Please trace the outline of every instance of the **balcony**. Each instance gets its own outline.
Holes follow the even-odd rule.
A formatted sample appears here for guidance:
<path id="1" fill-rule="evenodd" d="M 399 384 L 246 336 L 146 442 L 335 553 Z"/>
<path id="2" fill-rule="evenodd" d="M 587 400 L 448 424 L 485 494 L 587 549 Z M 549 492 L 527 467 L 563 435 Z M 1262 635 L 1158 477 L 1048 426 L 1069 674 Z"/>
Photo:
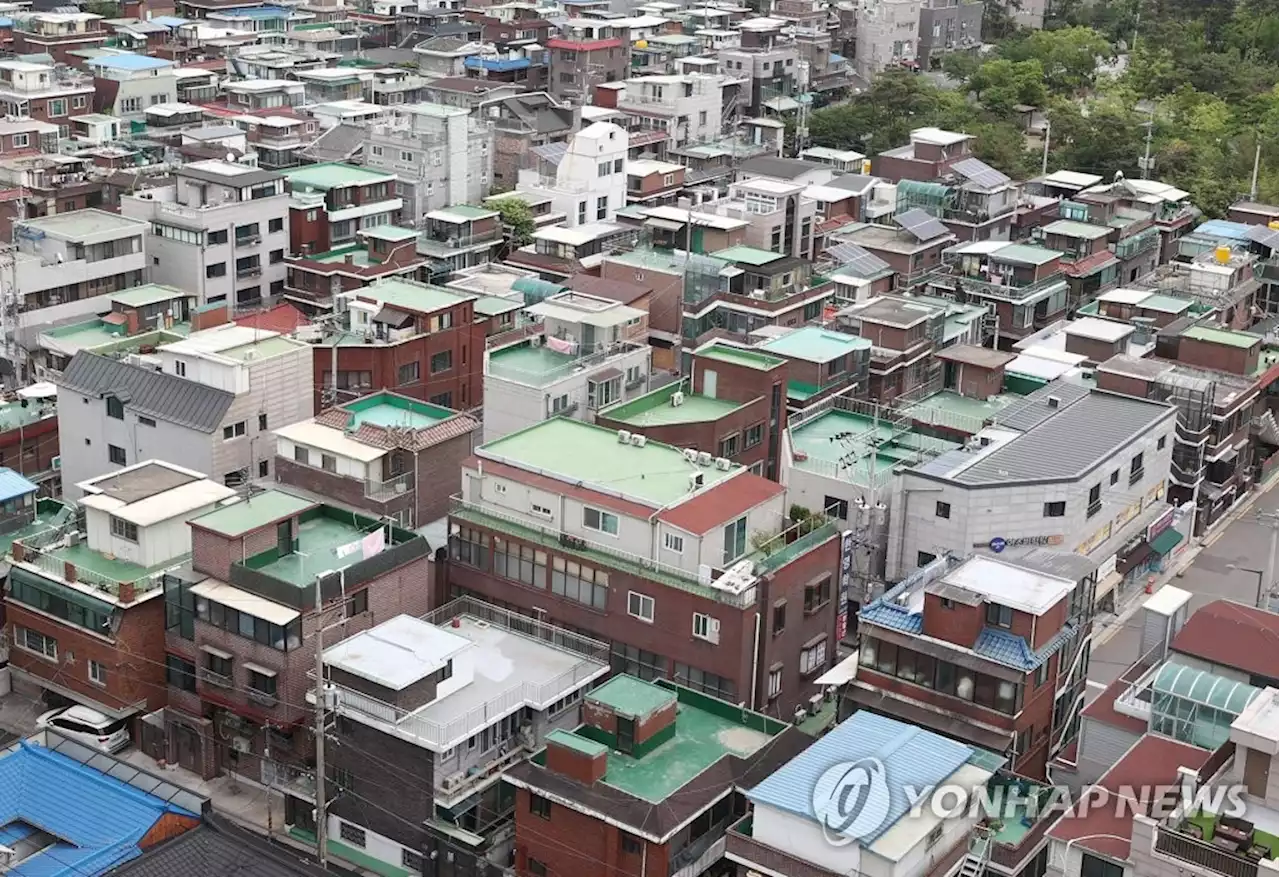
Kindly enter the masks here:
<path id="1" fill-rule="evenodd" d="M 494 244 L 502 239 L 502 233 L 500 227 L 489 231 L 473 234 L 443 234 L 436 232 L 419 236 L 417 244 L 418 253 L 435 258 L 446 258 L 457 253 L 471 249 Z"/>
<path id="2" fill-rule="evenodd" d="M 1204 841 L 1203 826 L 1189 818 L 1183 822 L 1181 828 L 1175 828 L 1164 825 L 1157 826 L 1155 853 L 1175 859 L 1200 870 L 1230 877 L 1257 877 L 1261 873 L 1259 865 L 1263 858 L 1275 858 L 1276 850 L 1248 840 L 1240 842 L 1241 846 L 1248 844 L 1247 852 L 1229 850 L 1232 840 L 1214 835 L 1214 842 Z"/>
<path id="3" fill-rule="evenodd" d="M 207 667 L 198 667 L 198 678 L 201 683 L 219 688 L 230 689 L 234 687 L 234 682 L 231 676 L 219 673 Z"/>
<path id="4" fill-rule="evenodd" d="M 998 818 L 987 818 L 990 840 L 989 855 L 992 862 L 1016 873 L 1028 857 L 1037 853 L 1048 828 L 1057 820 L 1060 810 L 1046 806 L 1052 801 L 1052 789 L 1027 779 L 1010 774 L 998 774 L 992 780 L 992 786 L 998 784 L 1003 787 L 1003 797 L 992 797 L 1003 803 L 1003 809 Z"/>
<path id="5" fill-rule="evenodd" d="M 237 279 L 245 279 L 259 276 L 263 273 L 260 265 L 256 265 L 251 267 L 239 268 L 236 269 L 236 275 Z"/>
<path id="6" fill-rule="evenodd" d="M 235 238 L 235 247 L 238 248 L 254 246 L 260 244 L 262 239 L 260 235 L 246 235 L 248 236 L 238 237 Z"/>
<path id="7" fill-rule="evenodd" d="M 752 836 L 753 816 L 747 815 L 729 828 L 725 836 L 725 857 L 750 869 L 754 867 L 773 874 L 784 874 L 790 877 L 842 877 L 837 872 L 831 871 L 757 841 Z"/>
<path id="8" fill-rule="evenodd" d="M 1149 228 L 1136 235 L 1120 240 L 1114 247 L 1114 255 L 1118 258 L 1123 260 L 1131 258 L 1158 245 L 1160 237 L 1157 229 Z"/>
<path id="9" fill-rule="evenodd" d="M 163 572 L 181 564 L 190 557 L 189 553 L 166 560 L 161 566 L 149 568 L 91 549 L 80 534 L 64 526 L 45 530 L 13 542 L 11 549 L 14 562 L 36 570 L 53 580 L 74 583 L 96 590 L 126 603 L 131 603 L 143 595 L 162 588 Z"/>
<path id="10" fill-rule="evenodd" d="M 364 497 L 382 502 L 401 496 L 412 490 L 413 482 L 411 473 L 403 473 L 385 481 L 377 481 L 365 480 L 364 485 Z"/>

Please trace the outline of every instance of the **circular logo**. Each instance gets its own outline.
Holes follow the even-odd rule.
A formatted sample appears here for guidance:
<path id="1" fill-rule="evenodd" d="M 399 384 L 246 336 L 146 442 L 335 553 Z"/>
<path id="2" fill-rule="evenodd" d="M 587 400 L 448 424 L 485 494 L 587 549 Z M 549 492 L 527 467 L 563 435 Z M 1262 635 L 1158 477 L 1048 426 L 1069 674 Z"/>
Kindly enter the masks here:
<path id="1" fill-rule="evenodd" d="M 1007 543 L 1005 539 L 1001 537 L 993 537 L 989 543 L 989 548 L 996 553 L 1001 553 L 1007 547 Z"/>
<path id="2" fill-rule="evenodd" d="M 890 795 L 883 765 L 877 759 L 865 759 L 855 762 L 842 762 L 831 767 L 820 776 L 813 790 L 812 799 L 814 816 L 822 826 L 827 840 L 831 845 L 842 846 L 868 837 L 881 827 L 887 818 L 890 807 Z"/>

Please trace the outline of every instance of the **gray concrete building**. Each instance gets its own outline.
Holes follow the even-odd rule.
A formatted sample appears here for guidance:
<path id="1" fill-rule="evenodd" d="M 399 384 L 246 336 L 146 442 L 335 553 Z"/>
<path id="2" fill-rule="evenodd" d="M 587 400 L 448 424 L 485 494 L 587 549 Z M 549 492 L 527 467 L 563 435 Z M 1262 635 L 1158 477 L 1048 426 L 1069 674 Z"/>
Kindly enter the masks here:
<path id="1" fill-rule="evenodd" d="M 279 173 L 216 160 L 193 162 L 174 170 L 172 184 L 121 198 L 121 214 L 150 222 L 147 246 L 152 280 L 196 293 L 198 305 L 225 302 L 235 307 L 252 307 L 268 297 L 283 292 L 286 273 L 285 257 L 289 249 L 289 197 L 285 192 L 284 179 Z"/>
<path id="2" fill-rule="evenodd" d="M 918 52 L 921 65 L 933 69 L 940 69 L 944 55 L 958 51 L 976 52 L 982 44 L 981 37 L 984 3 L 971 0 L 929 0 L 920 11 L 919 40 Z"/>

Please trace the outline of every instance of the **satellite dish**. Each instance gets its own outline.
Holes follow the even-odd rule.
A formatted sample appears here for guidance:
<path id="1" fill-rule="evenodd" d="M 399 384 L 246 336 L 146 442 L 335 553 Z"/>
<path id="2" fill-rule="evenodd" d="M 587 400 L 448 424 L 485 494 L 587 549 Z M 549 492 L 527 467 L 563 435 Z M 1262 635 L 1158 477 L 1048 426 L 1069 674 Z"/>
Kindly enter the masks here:
<path id="1" fill-rule="evenodd" d="M 232 152 L 228 152 L 226 156 L 226 161 L 229 163 L 234 163 L 235 159 L 235 154 Z"/>

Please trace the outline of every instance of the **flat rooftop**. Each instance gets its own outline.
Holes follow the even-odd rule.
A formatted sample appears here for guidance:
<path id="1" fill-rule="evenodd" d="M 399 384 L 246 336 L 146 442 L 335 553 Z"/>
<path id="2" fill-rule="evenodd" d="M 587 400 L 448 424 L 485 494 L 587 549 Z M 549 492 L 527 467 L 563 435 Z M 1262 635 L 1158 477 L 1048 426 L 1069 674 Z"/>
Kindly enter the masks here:
<path id="1" fill-rule="evenodd" d="M 193 519 L 191 523 L 225 536 L 233 538 L 300 513 L 316 505 L 314 501 L 276 490 L 269 490 L 237 503 L 232 504 Z"/>
<path id="2" fill-rule="evenodd" d="M 365 424 L 382 427 L 406 427 L 416 429 L 429 427 L 454 415 L 454 411 L 440 406 L 422 402 L 387 392 L 383 392 L 358 399 L 341 407 L 353 415 L 348 429 L 355 430 Z"/>
<path id="3" fill-rule="evenodd" d="M 49 417 L 56 417 L 57 413 L 56 398 L 45 400 L 29 400 L 26 406 L 22 405 L 20 401 L 5 403 L 0 403 L 0 434 L 20 427 L 24 427 Z"/>
<path id="4" fill-rule="evenodd" d="M 538 386 L 558 380 L 566 375 L 568 367 L 578 361 L 579 357 L 551 350 L 544 344 L 533 346 L 526 341 L 521 343 L 497 349 L 488 352 L 486 375 L 497 377 L 516 382 Z"/>
<path id="5" fill-rule="evenodd" d="M 805 459 L 796 458 L 794 464 L 797 468 L 869 487 L 873 466 L 871 460 L 874 453 L 874 471 L 880 484 L 886 483 L 892 469 L 901 463 L 915 463 L 924 455 L 960 448 L 959 444 L 896 428 L 886 420 L 846 411 L 832 410 L 798 425 L 789 427 L 792 446 L 795 452 L 804 455 Z M 837 441 L 837 435 L 853 437 Z"/>
<path id="6" fill-rule="evenodd" d="M 976 556 L 970 558 L 942 578 L 942 582 L 980 595 L 986 600 L 1039 616 L 1050 609 L 1075 588 L 1075 581 L 1049 575 L 1011 563 L 1007 564 L 992 558 Z"/>
<path id="7" fill-rule="evenodd" d="M 365 168 L 339 163 L 325 163 L 305 166 L 282 174 L 294 190 L 310 188 L 322 191 L 353 186 L 365 185 L 394 179 L 394 174 L 371 170 Z"/>
<path id="8" fill-rule="evenodd" d="M 808 362 L 823 363 L 831 362 L 858 350 L 868 350 L 872 347 L 871 340 L 848 334 L 830 331 L 816 326 L 806 326 L 772 339 L 760 345 L 761 349 L 771 353 Z"/>
<path id="9" fill-rule="evenodd" d="M 761 351 L 724 344 L 713 341 L 694 351 L 696 355 L 761 371 L 767 371 L 784 364 L 786 360 Z"/>
<path id="10" fill-rule="evenodd" d="M 296 546 L 294 552 L 254 567 L 259 572 L 290 583 L 300 588 L 312 588 L 317 575 L 329 571 L 338 571 L 365 559 L 360 549 L 346 555 L 339 555 L 339 549 L 357 543 L 370 533 L 373 528 L 362 528 L 341 517 L 320 514 L 302 518 L 294 534 Z"/>
<path id="11" fill-rule="evenodd" d="M 399 310 L 418 313 L 428 313 L 450 307 L 475 298 L 473 295 L 459 291 L 397 278 L 387 278 L 370 285 L 353 290 L 359 298 L 378 302 Z"/>
<path id="12" fill-rule="evenodd" d="M 980 423 L 1022 398 L 1015 394 L 1003 393 L 981 399 L 964 396 L 952 390 L 943 390 L 901 409 L 902 413 L 915 420 L 935 425 L 948 426 L 947 415 L 954 415 L 975 420 Z M 968 426 L 972 424 L 952 423 L 956 426 Z"/>
<path id="13" fill-rule="evenodd" d="M 146 221 L 126 217 L 102 210 L 91 208 L 32 219 L 23 220 L 14 224 L 37 230 L 63 239 L 75 241 L 94 235 L 116 232 L 121 235 L 130 234 L 140 234 L 150 226 Z"/>
<path id="14" fill-rule="evenodd" d="M 477 448 L 477 455 L 565 481 L 567 487 L 577 485 L 627 497 L 658 507 L 674 504 L 690 496 L 690 475 L 696 472 L 703 474 L 705 490 L 742 470 L 737 465 L 727 472 L 690 463 L 676 447 L 649 440 L 643 447 L 620 443 L 614 430 L 564 418 L 553 418 Z"/>
<path id="15" fill-rule="evenodd" d="M 741 408 L 742 404 L 683 391 L 683 383 L 676 382 L 632 400 L 598 411 L 599 417 L 637 427 L 648 427 L 692 423 L 713 422 Z M 671 404 L 672 396 L 677 392 L 683 392 L 683 402 L 678 406 Z"/>

